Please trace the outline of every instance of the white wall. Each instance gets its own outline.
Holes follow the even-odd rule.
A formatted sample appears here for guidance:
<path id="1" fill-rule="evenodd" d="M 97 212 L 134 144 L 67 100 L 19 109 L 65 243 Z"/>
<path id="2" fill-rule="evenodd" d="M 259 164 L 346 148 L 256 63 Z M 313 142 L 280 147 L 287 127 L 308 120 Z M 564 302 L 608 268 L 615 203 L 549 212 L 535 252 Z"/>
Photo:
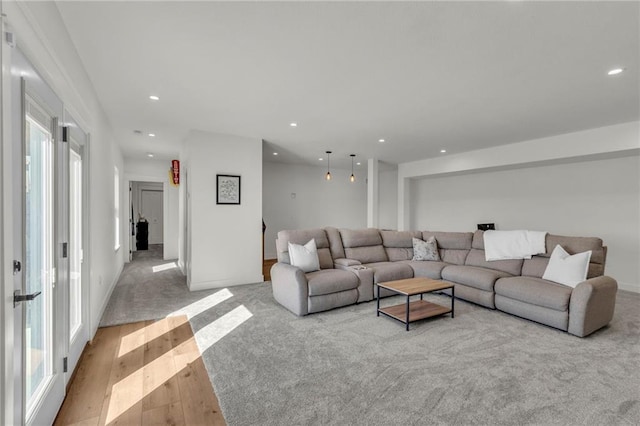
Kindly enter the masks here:
<path id="1" fill-rule="evenodd" d="M 276 258 L 275 240 L 278 231 L 288 229 L 304 229 L 331 226 L 342 228 L 365 228 L 367 221 L 367 197 L 366 172 L 357 171 L 355 183 L 348 180 L 352 170 L 331 169 L 332 177 L 330 181 L 325 181 L 326 168 L 322 167 L 265 162 L 263 166 L 263 213 L 267 230 L 265 234 L 265 258 L 269 259 Z"/>
<path id="2" fill-rule="evenodd" d="M 397 216 L 398 172 L 396 168 L 389 170 L 384 170 L 381 168 L 379 172 L 379 228 L 382 229 L 397 229 Z"/>
<path id="3" fill-rule="evenodd" d="M 164 237 L 163 258 L 168 260 L 179 258 L 179 188 L 169 182 L 169 170 L 172 163 L 168 160 L 138 159 L 127 159 L 124 161 L 125 175 L 127 181 L 161 182 L 163 185 L 163 211 L 164 215 L 163 226 Z M 126 241 L 127 247 L 129 244 L 129 236 L 127 236 Z M 127 200 L 126 205 L 130 212 L 130 207 Z M 130 214 L 131 213 L 127 213 L 127 218 Z"/>
<path id="4" fill-rule="evenodd" d="M 189 179 L 188 172 L 188 153 L 186 149 L 183 149 L 180 155 L 180 182 L 178 198 L 178 265 L 183 274 L 187 276 L 187 282 L 189 281 L 190 265 L 188 265 L 187 252 L 188 239 L 190 231 L 188 225 L 190 222 L 190 212 L 188 209 L 188 204 L 187 199 Z"/>
<path id="5" fill-rule="evenodd" d="M 608 159 L 452 176 L 417 179 L 411 185 L 411 228 L 420 230 L 473 231 L 478 223 L 495 222 L 498 230 L 521 229 L 540 230 L 562 235 L 601 237 L 608 248 L 606 274 L 617 279 L 621 288 L 640 291 L 640 160 L 640 156 L 634 155 L 621 158 Z"/>
<path id="6" fill-rule="evenodd" d="M 410 211 L 411 201 L 408 182 L 412 178 L 494 170 L 582 161 L 599 158 L 609 158 L 613 156 L 636 155 L 640 152 L 640 121 L 619 124 L 591 129 L 490 148 L 405 163 L 398 165 L 398 229 L 407 229 L 411 222 Z"/>
<path id="7" fill-rule="evenodd" d="M 120 237 L 121 245 L 119 250 L 114 251 L 114 236 L 115 232 L 114 215 L 114 166 L 118 167 L 121 183 L 123 179 L 123 166 L 121 153 L 111 133 L 111 129 L 105 118 L 101 117 L 104 121 L 100 120 L 86 129 L 90 136 L 90 159 L 89 206 L 90 247 L 88 267 L 90 268 L 90 281 L 89 285 L 90 301 L 90 338 L 94 336 L 103 313 L 123 267 L 126 251 L 123 244 L 126 234 L 127 226 L 126 203 L 127 197 L 124 191 L 120 190 Z"/>
<path id="8" fill-rule="evenodd" d="M 115 230 L 114 211 L 114 165 L 123 171 L 123 159 L 109 123 L 103 111 L 98 98 L 69 37 L 54 2 L 2 2 L 2 8 L 9 29 L 16 36 L 17 45 L 63 102 L 66 110 L 70 112 L 84 131 L 90 134 L 88 167 L 90 175 L 88 184 L 90 196 L 89 205 L 89 222 L 90 246 L 86 251 L 85 265 L 90 269 L 90 280 L 85 285 L 90 294 L 89 301 L 89 326 L 90 338 L 94 335 L 103 311 L 123 266 L 123 250 L 114 251 Z M 3 411 L 0 423 L 9 424 L 13 422 L 13 390 L 5 388 L 3 392 Z M 11 356 L 5 356 L 2 371 L 3 383 L 13 383 L 13 361 Z M 13 333 L 13 309 L 3 316 L 3 325 Z M 3 55 L 3 88 L 12 66 Z M 3 303 L 8 302 L 11 283 L 3 280 Z M 3 114 L 13 110 L 10 100 L 3 96 L 2 105 Z M 2 339 L 3 354 L 11 354 L 13 349 L 8 339 Z M 5 163 L 5 176 L 12 176 L 11 164 Z M 121 209 L 120 223 L 126 223 L 125 209 Z M 3 232 L 5 236 L 12 233 L 5 221 Z M 5 264 L 7 259 L 14 258 L 13 253 L 4 252 Z M 15 140 L 3 136 L 3 145 Z M 3 204 L 12 203 L 3 192 Z M 6 47 L 3 32 L 2 40 L 4 52 Z M 119 205 L 125 205 L 123 195 Z M 122 226 L 121 237 L 125 235 Z"/>
<path id="9" fill-rule="evenodd" d="M 196 290 L 263 281 L 262 274 L 261 241 L 262 221 L 262 140 L 197 131 L 192 131 L 187 137 L 181 154 L 188 171 L 190 206 L 190 235 L 188 235 L 191 254 L 190 265 L 187 275 L 188 286 L 192 290 Z M 241 175 L 241 205 L 216 205 L 216 174 Z"/>

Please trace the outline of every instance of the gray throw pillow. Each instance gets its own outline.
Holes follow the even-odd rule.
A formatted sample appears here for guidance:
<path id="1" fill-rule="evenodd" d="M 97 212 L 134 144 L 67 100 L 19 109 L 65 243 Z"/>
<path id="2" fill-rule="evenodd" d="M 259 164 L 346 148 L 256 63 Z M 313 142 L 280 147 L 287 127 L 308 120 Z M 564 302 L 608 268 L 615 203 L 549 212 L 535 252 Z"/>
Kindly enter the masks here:
<path id="1" fill-rule="evenodd" d="M 436 239 L 432 236 L 426 241 L 424 241 L 416 238 L 412 238 L 414 255 L 412 260 L 417 261 L 440 261 L 440 258 L 437 245 Z"/>

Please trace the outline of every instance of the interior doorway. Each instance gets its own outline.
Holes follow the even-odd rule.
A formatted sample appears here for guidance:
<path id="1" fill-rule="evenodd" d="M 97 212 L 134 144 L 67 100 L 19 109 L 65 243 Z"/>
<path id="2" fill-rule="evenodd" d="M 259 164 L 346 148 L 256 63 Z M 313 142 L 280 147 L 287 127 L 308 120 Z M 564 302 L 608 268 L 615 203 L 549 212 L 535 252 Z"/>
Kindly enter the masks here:
<path id="1" fill-rule="evenodd" d="M 163 258 L 164 234 L 164 192 L 163 183 L 158 182 L 136 181 L 130 181 L 130 213 L 131 233 L 130 249 L 132 255 L 130 260 L 134 260 L 138 257 L 158 256 Z"/>

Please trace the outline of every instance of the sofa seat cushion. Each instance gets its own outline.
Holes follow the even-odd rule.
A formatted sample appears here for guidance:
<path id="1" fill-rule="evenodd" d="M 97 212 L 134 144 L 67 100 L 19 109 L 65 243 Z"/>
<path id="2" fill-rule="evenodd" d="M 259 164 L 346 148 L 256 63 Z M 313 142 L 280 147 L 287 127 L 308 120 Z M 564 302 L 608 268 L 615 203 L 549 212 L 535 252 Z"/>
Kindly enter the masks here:
<path id="1" fill-rule="evenodd" d="M 306 275 L 308 283 L 309 296 L 314 296 L 330 294 L 357 288 L 359 281 L 357 275 L 350 271 L 337 269 L 327 269 L 308 273 Z"/>
<path id="2" fill-rule="evenodd" d="M 444 262 L 434 261 L 414 261 L 410 260 L 399 262 L 409 265 L 413 269 L 415 277 L 425 277 L 433 279 L 442 279 L 441 273 L 444 267 L 446 267 L 448 264 Z"/>
<path id="3" fill-rule="evenodd" d="M 486 291 L 494 292 L 494 284 L 498 279 L 512 276 L 508 273 L 496 270 L 473 266 L 448 265 L 441 271 L 442 279 Z"/>
<path id="4" fill-rule="evenodd" d="M 355 288 L 351 290 L 343 291 L 329 294 L 314 296 L 310 296 L 308 299 L 308 309 L 309 313 L 313 313 L 325 311 L 332 309 L 355 304 L 358 298 L 358 292 Z"/>
<path id="5" fill-rule="evenodd" d="M 379 283 L 410 278 L 414 276 L 413 270 L 410 266 L 403 262 L 378 262 L 374 263 L 370 263 L 363 265 L 374 270 L 374 282 Z"/>
<path id="6" fill-rule="evenodd" d="M 495 293 L 508 298 L 558 311 L 567 311 L 571 295 L 573 289 L 569 287 L 539 278 L 531 277 L 509 277 L 499 279 L 495 285 Z"/>

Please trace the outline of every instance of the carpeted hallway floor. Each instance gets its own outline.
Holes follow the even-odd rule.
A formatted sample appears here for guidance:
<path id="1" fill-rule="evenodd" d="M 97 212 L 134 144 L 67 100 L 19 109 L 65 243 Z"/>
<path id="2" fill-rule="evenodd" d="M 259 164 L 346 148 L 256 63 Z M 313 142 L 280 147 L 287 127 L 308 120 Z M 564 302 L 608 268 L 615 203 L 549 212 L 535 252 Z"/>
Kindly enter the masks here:
<path id="1" fill-rule="evenodd" d="M 554 329 L 461 301 L 456 304 L 456 319 L 446 316 L 413 324 L 409 333 L 397 322 L 376 315 L 373 302 L 298 318 L 280 306 L 272 299 L 270 282 L 192 293 L 187 290 L 184 277 L 166 261 L 153 259 L 127 264 L 103 318 L 102 325 L 165 317 L 174 313 L 187 313 L 224 415 L 229 425 L 334 424 L 338 425 L 507 424 L 560 424 L 615 425 L 640 424 L 640 294 L 619 291 L 614 321 L 608 327 L 583 340 Z M 448 303 L 446 296 L 430 295 L 427 299 Z M 397 302 L 392 299 L 385 299 L 383 305 Z"/>

